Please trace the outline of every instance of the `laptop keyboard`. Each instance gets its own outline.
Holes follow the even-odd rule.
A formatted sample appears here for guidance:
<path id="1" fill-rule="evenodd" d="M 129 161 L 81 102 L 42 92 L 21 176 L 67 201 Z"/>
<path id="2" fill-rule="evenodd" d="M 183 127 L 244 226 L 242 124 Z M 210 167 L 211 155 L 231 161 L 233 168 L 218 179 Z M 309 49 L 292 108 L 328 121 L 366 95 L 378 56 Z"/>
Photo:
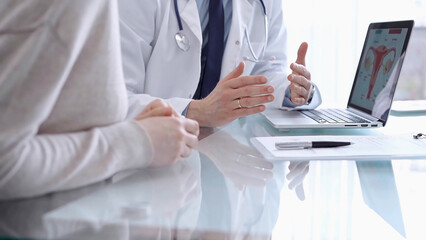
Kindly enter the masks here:
<path id="1" fill-rule="evenodd" d="M 301 113 L 307 116 L 320 123 L 369 123 L 370 121 L 364 119 L 359 117 L 352 113 L 351 112 L 339 109 L 321 109 L 319 110 L 305 110 L 301 111 Z"/>

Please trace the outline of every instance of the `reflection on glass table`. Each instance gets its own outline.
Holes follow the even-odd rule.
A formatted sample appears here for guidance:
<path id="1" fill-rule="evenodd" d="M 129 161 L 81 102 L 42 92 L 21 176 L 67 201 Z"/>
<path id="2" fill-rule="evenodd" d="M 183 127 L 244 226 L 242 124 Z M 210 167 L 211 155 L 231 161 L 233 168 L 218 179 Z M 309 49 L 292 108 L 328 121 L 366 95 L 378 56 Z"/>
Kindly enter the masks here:
<path id="1" fill-rule="evenodd" d="M 212 161 L 225 177 L 231 180 L 237 188 L 241 189 L 246 185 L 264 187 L 267 180 L 273 178 L 273 164 L 270 162 L 265 160 L 259 152 L 251 147 L 239 142 L 226 131 L 222 130 L 213 134 L 206 139 L 200 141 L 198 148 L 200 152 L 206 155 Z"/>
<path id="2" fill-rule="evenodd" d="M 264 159 L 259 152 L 249 145 L 250 133 L 243 131 L 240 125 L 245 122 L 238 121 L 213 133 L 207 138 L 200 141 L 199 148 L 201 154 L 203 198 L 198 229 L 207 228 L 216 225 L 214 221 L 223 223 L 215 232 L 231 232 L 231 234 L 221 236 L 230 239 L 269 239 L 278 215 L 280 193 L 286 178 L 289 182 L 289 188 L 294 189 L 302 201 L 304 199 L 303 186 L 303 180 L 309 169 L 309 162 L 291 164 L 285 163 L 273 163 Z M 285 167 L 289 165 L 289 170 L 286 175 Z M 215 216 L 213 212 L 220 212 L 219 216 Z M 222 176 L 223 180 L 218 181 Z M 203 207 L 205 205 L 211 207 Z"/>
<path id="3" fill-rule="evenodd" d="M 19 200 L 20 201 L 8 201 L 0 202 L 0 239 L 7 237 L 11 237 L 14 239 L 47 239 L 52 235 L 46 228 L 43 219 L 46 213 L 54 210 L 102 189 L 107 184 L 104 182 L 95 184 L 74 190 L 51 194 L 45 196 L 36 198 Z"/>
<path id="4" fill-rule="evenodd" d="M 404 237 L 406 237 L 405 228 L 402 215 L 398 192 L 396 185 L 391 161 L 371 161 L 369 162 L 356 162 L 363 198 L 366 204 L 379 215 L 397 231 Z"/>
<path id="5" fill-rule="evenodd" d="M 288 165 L 289 172 L 286 176 L 286 177 L 289 181 L 288 185 L 289 189 L 294 189 L 298 198 L 303 201 L 304 199 L 305 201 L 305 191 L 303 185 L 303 181 L 309 171 L 309 161 L 303 161 L 299 162 L 290 162 L 289 167 Z"/>
<path id="6" fill-rule="evenodd" d="M 218 239 L 244 239 L 251 236 L 255 236 L 259 239 L 269 239 L 270 231 L 277 216 L 276 211 L 277 206 L 275 199 L 279 192 L 279 187 L 273 179 L 275 169 L 273 164 L 264 160 L 258 152 L 241 142 L 228 132 L 222 129 L 199 142 L 199 148 L 201 160 L 202 192 L 202 201 L 197 229 L 202 230 L 200 234 L 193 237 L 201 239 L 207 238 Z"/>
<path id="7" fill-rule="evenodd" d="M 50 238 L 55 238 L 96 239 L 128 239 L 149 238 L 171 239 L 172 236 L 184 236 L 189 235 L 196 225 L 201 193 L 200 187 L 198 154 L 193 154 L 193 159 L 187 159 L 167 168 L 145 169 L 78 200 L 47 213 L 44 217 L 45 225 Z"/>
<path id="8" fill-rule="evenodd" d="M 270 135 L 264 126 L 254 123 L 250 126 L 254 128 L 249 131 L 243 129 L 248 126 L 246 118 L 242 118 L 210 135 L 208 139 L 200 140 L 199 148 L 200 152 L 206 154 L 214 163 L 224 176 L 231 180 L 240 190 L 244 185 L 263 186 L 268 179 L 273 178 L 272 174 L 274 165 L 281 168 L 288 164 L 288 172 L 285 178 L 289 181 L 288 186 L 290 189 L 294 189 L 300 201 L 304 199 L 303 179 L 304 179 L 309 170 L 309 161 L 297 162 L 288 162 L 274 163 L 266 159 L 251 145 L 250 138 L 256 134 L 261 136 Z"/>

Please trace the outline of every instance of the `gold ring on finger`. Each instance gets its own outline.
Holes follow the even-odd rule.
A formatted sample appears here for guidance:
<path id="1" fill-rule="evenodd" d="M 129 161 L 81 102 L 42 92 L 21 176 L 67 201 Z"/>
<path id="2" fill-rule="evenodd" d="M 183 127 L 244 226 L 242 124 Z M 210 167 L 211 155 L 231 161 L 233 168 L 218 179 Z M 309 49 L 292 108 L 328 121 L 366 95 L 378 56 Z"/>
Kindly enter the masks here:
<path id="1" fill-rule="evenodd" d="M 238 108 L 243 108 L 243 107 L 240 102 L 241 99 L 238 99 L 237 101 L 238 105 Z"/>

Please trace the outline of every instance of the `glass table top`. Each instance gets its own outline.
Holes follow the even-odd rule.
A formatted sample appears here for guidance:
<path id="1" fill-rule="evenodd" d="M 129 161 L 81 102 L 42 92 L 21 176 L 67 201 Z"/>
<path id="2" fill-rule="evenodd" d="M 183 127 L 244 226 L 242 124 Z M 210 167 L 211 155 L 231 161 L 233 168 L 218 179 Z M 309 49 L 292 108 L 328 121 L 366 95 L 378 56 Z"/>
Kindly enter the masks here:
<path id="1" fill-rule="evenodd" d="M 239 119 L 221 128 L 202 128 L 199 147 L 192 155 L 169 167 L 122 172 L 105 181 L 78 189 L 54 193 L 36 198 L 0 202 L 0 238 L 24 239 L 424 239 L 426 235 L 423 218 L 426 214 L 426 160 L 413 159 L 370 161 L 267 161 L 250 144 L 250 137 L 269 136 L 338 134 L 411 134 L 417 131 L 426 132 L 423 124 L 426 120 L 426 116 L 392 117 L 385 128 L 370 130 L 361 129 L 341 130 L 301 130 L 279 131 L 271 127 L 260 114 Z"/>

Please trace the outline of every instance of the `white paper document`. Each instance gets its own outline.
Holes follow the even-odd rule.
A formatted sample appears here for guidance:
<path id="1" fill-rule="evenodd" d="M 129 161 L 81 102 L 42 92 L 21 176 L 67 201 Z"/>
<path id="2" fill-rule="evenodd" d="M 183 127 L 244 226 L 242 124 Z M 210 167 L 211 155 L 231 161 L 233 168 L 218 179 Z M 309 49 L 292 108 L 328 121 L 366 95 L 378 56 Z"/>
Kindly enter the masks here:
<path id="1" fill-rule="evenodd" d="M 331 135 L 309 136 L 289 136 L 259 137 L 251 138 L 252 143 L 261 153 L 266 159 L 291 161 L 302 160 L 304 161 L 309 160 L 381 160 L 418 158 L 422 158 L 426 159 L 426 139 L 414 139 L 412 135 L 405 135 L 355 135 L 351 136 L 345 135 Z M 338 141 L 351 142 L 352 144 L 347 146 L 326 148 L 292 149 L 293 150 L 277 150 L 274 143 L 283 142 L 306 142 L 308 141 Z"/>

